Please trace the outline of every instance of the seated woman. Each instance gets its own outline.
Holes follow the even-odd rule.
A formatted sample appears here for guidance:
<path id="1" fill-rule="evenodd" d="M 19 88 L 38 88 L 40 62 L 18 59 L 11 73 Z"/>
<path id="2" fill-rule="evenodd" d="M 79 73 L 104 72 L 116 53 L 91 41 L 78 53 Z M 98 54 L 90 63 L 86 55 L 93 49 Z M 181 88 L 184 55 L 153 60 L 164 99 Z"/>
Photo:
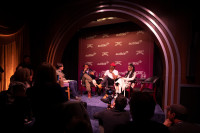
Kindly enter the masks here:
<path id="1" fill-rule="evenodd" d="M 115 82 L 115 91 L 116 93 L 115 94 L 120 94 L 123 90 L 124 92 L 126 88 L 130 86 L 131 82 L 129 81 L 133 81 L 135 79 L 136 75 L 135 68 L 133 64 L 129 64 L 128 67 L 128 71 L 125 75 L 125 76 L 120 78 L 116 81 Z M 115 95 L 114 99 L 115 98 L 116 98 L 117 95 Z"/>

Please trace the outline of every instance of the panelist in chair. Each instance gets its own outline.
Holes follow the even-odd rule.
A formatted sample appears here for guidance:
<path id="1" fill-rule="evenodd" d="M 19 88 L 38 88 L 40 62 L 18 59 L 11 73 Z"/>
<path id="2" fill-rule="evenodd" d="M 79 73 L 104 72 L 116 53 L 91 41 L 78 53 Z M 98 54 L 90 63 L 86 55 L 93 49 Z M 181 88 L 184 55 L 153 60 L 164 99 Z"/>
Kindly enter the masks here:
<path id="1" fill-rule="evenodd" d="M 116 66 L 115 63 L 111 63 L 109 69 L 107 70 L 106 71 L 103 76 L 103 81 L 97 86 L 100 88 L 102 88 L 102 86 L 105 86 L 105 88 L 108 88 L 108 85 L 114 85 L 115 80 L 118 78 L 118 70 L 115 69 Z"/>
<path id="2" fill-rule="evenodd" d="M 114 94 L 119 94 L 123 92 L 121 91 L 126 91 L 124 90 L 132 84 L 133 85 L 132 88 L 134 85 L 134 83 L 133 83 L 136 77 L 135 66 L 133 64 L 129 64 L 128 67 L 128 71 L 125 75 L 125 76 L 120 78 L 116 81 L 115 82 L 115 91 L 116 93 Z"/>
<path id="3" fill-rule="evenodd" d="M 58 80 L 63 80 L 64 84 L 65 82 L 69 83 L 69 85 L 71 92 L 72 96 L 77 100 L 81 100 L 79 96 L 78 97 L 77 81 L 75 80 L 68 80 L 65 78 L 65 74 L 62 72 L 64 68 L 63 64 L 61 63 L 57 63 L 56 68 L 56 70 L 57 68 L 56 73 L 59 78 Z"/>
<path id="4" fill-rule="evenodd" d="M 115 69 L 116 66 L 115 63 L 111 63 L 109 69 L 107 70 L 106 71 L 103 76 L 103 80 L 98 86 L 99 90 L 101 90 L 103 85 L 104 87 L 105 85 L 105 88 L 107 92 L 103 97 L 101 100 L 104 102 L 106 101 L 103 101 L 109 97 L 107 96 L 111 94 L 110 93 L 109 85 L 113 85 L 114 87 L 114 83 L 118 78 L 119 77 L 118 70 Z"/>
<path id="5" fill-rule="evenodd" d="M 85 63 L 83 67 L 84 67 L 82 71 L 81 69 L 80 77 L 82 81 L 82 83 L 86 85 L 86 89 L 88 93 L 88 98 L 91 98 L 91 85 L 94 85 L 96 88 L 97 84 L 95 79 L 96 77 L 94 74 L 93 70 L 89 68 L 89 64 Z"/>

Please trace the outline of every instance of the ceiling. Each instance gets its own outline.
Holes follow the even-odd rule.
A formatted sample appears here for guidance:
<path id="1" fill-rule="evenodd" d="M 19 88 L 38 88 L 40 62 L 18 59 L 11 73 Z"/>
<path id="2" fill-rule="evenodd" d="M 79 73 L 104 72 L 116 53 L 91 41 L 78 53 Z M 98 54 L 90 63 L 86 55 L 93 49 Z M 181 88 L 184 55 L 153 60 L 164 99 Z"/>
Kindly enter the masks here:
<path id="1" fill-rule="evenodd" d="M 112 24 L 126 22 L 128 22 L 128 20 L 120 18 L 114 17 L 108 17 L 106 18 L 101 18 L 95 21 L 92 21 L 86 25 L 81 28 L 85 28 L 98 26 Z"/>

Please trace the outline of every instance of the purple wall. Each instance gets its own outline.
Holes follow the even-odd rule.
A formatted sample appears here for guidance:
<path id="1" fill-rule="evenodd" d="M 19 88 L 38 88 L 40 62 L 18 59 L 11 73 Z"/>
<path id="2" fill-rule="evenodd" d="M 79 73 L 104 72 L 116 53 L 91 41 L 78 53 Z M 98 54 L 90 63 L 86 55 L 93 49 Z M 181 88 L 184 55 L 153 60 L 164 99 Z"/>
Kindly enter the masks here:
<path id="1" fill-rule="evenodd" d="M 154 47 L 153 42 L 151 38 L 148 34 L 148 33 L 142 30 L 138 30 L 136 31 L 131 31 L 117 32 L 115 31 L 114 33 L 110 32 L 109 33 L 105 32 L 101 32 L 100 34 L 96 33 L 90 34 L 88 35 L 86 34 L 79 39 L 79 67 L 78 69 L 79 73 L 83 68 L 83 64 L 87 62 L 92 66 L 89 68 L 95 69 L 95 73 L 97 77 L 100 72 L 101 76 L 109 67 L 110 63 L 115 62 L 116 66 L 116 68 L 121 76 L 124 76 L 127 71 L 127 68 L 128 64 L 133 63 L 135 66 L 136 73 L 138 78 L 147 78 L 151 76 L 153 76 L 153 51 Z M 80 77 L 80 72 L 79 74 L 78 76 Z"/>

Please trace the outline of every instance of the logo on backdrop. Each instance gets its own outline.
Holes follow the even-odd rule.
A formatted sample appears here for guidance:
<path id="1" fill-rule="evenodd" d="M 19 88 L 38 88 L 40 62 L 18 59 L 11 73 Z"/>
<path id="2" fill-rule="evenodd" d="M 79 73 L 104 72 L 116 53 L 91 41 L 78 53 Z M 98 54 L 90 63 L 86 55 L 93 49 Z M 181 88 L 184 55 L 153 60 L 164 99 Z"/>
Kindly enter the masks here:
<path id="1" fill-rule="evenodd" d="M 144 50 L 137 50 L 136 53 L 136 55 L 140 55 L 138 54 L 144 55 Z"/>
<path id="2" fill-rule="evenodd" d="M 137 78 L 139 74 L 140 76 L 140 78 L 146 78 L 146 73 L 143 71 L 136 71 Z"/>
<path id="3" fill-rule="evenodd" d="M 110 64 L 109 63 L 109 61 L 105 61 L 107 62 L 100 62 L 96 64 L 99 66 Z"/>
<path id="4" fill-rule="evenodd" d="M 96 53 L 92 53 L 94 54 L 88 54 L 84 56 L 86 57 L 92 57 L 96 55 Z"/>
<path id="5" fill-rule="evenodd" d="M 111 43 L 108 42 L 104 44 L 99 44 L 98 47 L 105 47 L 109 45 Z"/>
<path id="6" fill-rule="evenodd" d="M 124 51 L 126 52 L 121 52 L 114 54 L 117 55 L 124 55 L 128 54 L 128 51 Z"/>
<path id="7" fill-rule="evenodd" d="M 87 40 L 96 38 L 97 35 L 92 35 L 94 36 L 86 37 Z"/>
<path id="8" fill-rule="evenodd" d="M 108 54 L 110 53 L 108 52 L 102 52 L 102 56 L 110 56 Z"/>
<path id="9" fill-rule="evenodd" d="M 93 48 L 93 44 L 87 44 L 87 48 Z"/>
<path id="10" fill-rule="evenodd" d="M 108 38 L 110 36 L 107 34 L 103 34 L 102 38 Z"/>
<path id="11" fill-rule="evenodd" d="M 116 34 L 116 36 L 125 36 L 130 32 L 126 32 L 122 33 Z"/>
<path id="12" fill-rule="evenodd" d="M 87 65 L 92 66 L 92 63 L 94 62 L 86 62 L 86 64 L 89 64 Z"/>
<path id="13" fill-rule="evenodd" d="M 138 40 L 140 41 L 129 42 L 128 45 L 137 45 L 143 42 L 141 41 L 143 40 Z"/>
<path id="14" fill-rule="evenodd" d="M 139 31 L 135 34 L 139 35 L 140 34 L 144 34 L 144 31 Z"/>
<path id="15" fill-rule="evenodd" d="M 122 72 L 119 72 L 119 75 L 124 75 L 128 72 L 126 71 Z"/>
<path id="16" fill-rule="evenodd" d="M 140 60 L 136 62 L 129 62 L 128 64 L 138 65 L 143 62 L 141 61 L 143 60 Z"/>
<path id="17" fill-rule="evenodd" d="M 115 42 L 115 46 L 122 46 L 122 42 Z"/>
<path id="18" fill-rule="evenodd" d="M 102 73 L 101 71 L 102 77 L 106 71 L 102 71 Z"/>
<path id="19" fill-rule="evenodd" d="M 115 64 L 118 65 L 122 65 L 122 62 L 121 64 L 122 61 L 115 61 Z"/>

